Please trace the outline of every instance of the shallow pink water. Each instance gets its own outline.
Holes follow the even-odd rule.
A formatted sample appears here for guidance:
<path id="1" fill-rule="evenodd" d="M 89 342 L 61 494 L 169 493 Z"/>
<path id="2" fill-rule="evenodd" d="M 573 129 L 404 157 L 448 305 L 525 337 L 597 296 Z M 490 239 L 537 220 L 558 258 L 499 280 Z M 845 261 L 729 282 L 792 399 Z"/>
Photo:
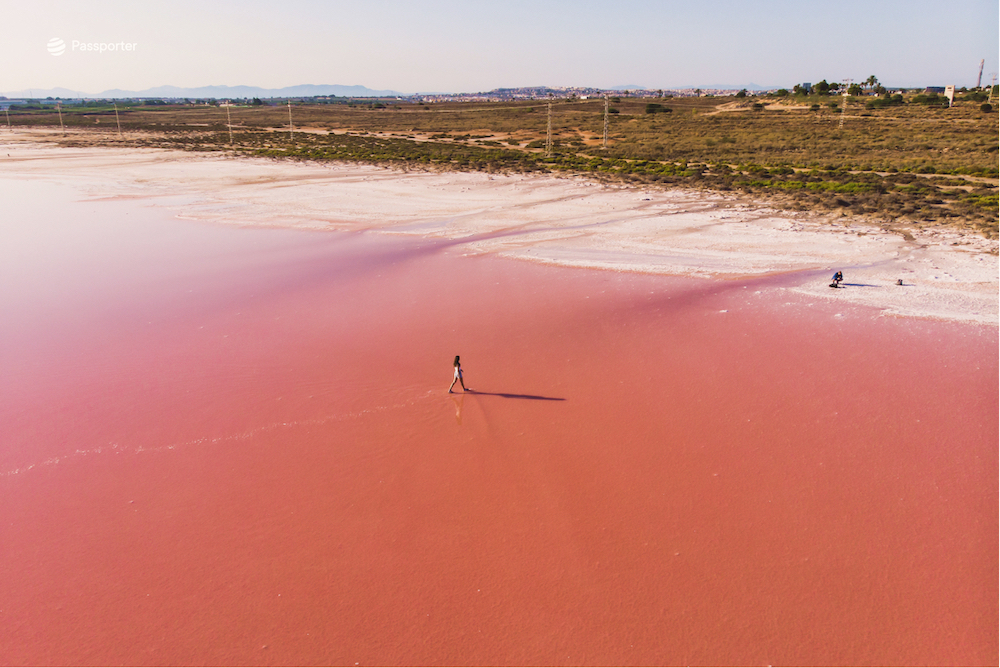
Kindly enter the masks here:
<path id="1" fill-rule="evenodd" d="M 808 305 L 789 293 L 765 289 L 774 280 L 713 282 L 552 268 L 461 254 L 427 241 L 186 224 L 131 202 L 78 202 L 68 189 L 38 183 L 0 184 L 20 233 L 4 227 L 0 407 L 0 662 L 8 664 L 995 664 L 998 659 L 997 329 L 888 318 L 837 304 Z M 453 355 L 461 354 L 472 395 L 446 395 Z"/>

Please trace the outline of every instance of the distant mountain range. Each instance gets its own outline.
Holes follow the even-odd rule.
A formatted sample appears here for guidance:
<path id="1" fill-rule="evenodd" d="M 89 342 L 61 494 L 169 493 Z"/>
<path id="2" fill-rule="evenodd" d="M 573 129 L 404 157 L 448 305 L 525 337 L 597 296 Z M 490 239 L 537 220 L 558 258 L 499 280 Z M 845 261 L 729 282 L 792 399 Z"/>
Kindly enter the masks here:
<path id="1" fill-rule="evenodd" d="M 161 86 L 138 91 L 116 89 L 108 90 L 98 93 L 89 93 L 61 88 L 12 91 L 1 94 L 8 98 L 30 98 L 41 99 L 49 97 L 58 98 L 212 98 L 222 99 L 235 98 L 274 98 L 327 96 L 350 97 L 396 97 L 404 95 L 396 91 L 386 90 L 375 90 L 359 85 L 348 86 L 342 85 L 319 85 L 305 84 L 276 89 L 269 89 L 252 86 L 209 86 L 190 88 L 171 86 Z"/>

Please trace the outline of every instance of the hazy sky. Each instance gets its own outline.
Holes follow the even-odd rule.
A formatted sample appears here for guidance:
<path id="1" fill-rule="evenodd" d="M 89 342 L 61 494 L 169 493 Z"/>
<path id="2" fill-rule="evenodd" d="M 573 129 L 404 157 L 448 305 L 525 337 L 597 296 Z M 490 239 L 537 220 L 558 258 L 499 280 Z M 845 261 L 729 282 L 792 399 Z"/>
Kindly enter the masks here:
<path id="1" fill-rule="evenodd" d="M 5 29 L 0 48 L 0 92 L 59 87 L 93 93 L 113 88 L 138 90 L 156 86 L 251 85 L 273 88 L 306 83 L 358 85 L 404 92 L 472 92 L 512 86 L 596 86 L 638 85 L 661 88 L 719 84 L 785 86 L 804 81 L 862 79 L 874 74 L 886 85 L 974 85 L 980 59 L 985 58 L 984 84 L 998 68 L 1000 12 L 998 0 L 660 0 L 493 0 L 374 0 L 350 2 L 307 0 L 0 0 Z M 82 52 L 73 43 L 135 43 L 133 52 Z M 50 55 L 47 42 L 57 37 L 67 44 L 61 56 Z"/>

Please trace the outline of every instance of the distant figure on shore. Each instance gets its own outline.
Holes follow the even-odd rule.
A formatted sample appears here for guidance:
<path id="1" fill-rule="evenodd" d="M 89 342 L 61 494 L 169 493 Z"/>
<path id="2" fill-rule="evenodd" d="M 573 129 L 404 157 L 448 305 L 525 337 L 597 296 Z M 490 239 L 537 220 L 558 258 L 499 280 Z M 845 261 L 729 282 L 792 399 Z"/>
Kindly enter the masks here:
<path id="1" fill-rule="evenodd" d="M 830 287 L 835 288 L 839 288 L 840 284 L 843 280 L 843 275 L 841 271 L 837 271 L 833 277 L 833 281 L 830 285 Z"/>
<path id="2" fill-rule="evenodd" d="M 459 382 L 461 384 L 463 391 L 467 392 L 470 391 L 464 384 L 462 369 L 460 363 L 460 356 L 456 355 L 453 363 L 454 369 L 454 377 L 451 385 L 449 388 L 448 392 L 451 393 L 454 386 L 455 382 Z"/>
<path id="3" fill-rule="evenodd" d="M 899 286 L 903 286 L 904 285 L 903 280 L 904 279 L 898 279 L 896 284 Z"/>

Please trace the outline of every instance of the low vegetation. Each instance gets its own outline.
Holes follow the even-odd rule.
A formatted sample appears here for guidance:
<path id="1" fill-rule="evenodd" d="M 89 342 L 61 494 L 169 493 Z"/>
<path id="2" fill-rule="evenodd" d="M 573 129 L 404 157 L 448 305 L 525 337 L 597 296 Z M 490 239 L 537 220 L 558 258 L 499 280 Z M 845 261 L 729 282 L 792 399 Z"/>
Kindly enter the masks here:
<path id="1" fill-rule="evenodd" d="M 735 97 L 615 98 L 608 119 L 608 141 L 604 146 L 605 102 L 601 100 L 552 100 L 552 143 L 547 151 L 548 105 L 543 101 L 414 103 L 396 100 L 332 100 L 291 103 L 293 131 L 289 129 L 289 107 L 255 101 L 227 108 L 216 104 L 118 104 L 118 121 L 113 107 L 96 103 L 62 107 L 63 143 L 147 146 L 236 153 L 283 159 L 359 161 L 411 168 L 583 174 L 609 181 L 743 193 L 788 209 L 832 211 L 867 217 L 880 224 L 921 226 L 948 225 L 974 229 L 991 238 L 998 233 L 998 117 L 982 91 L 960 94 L 951 108 L 942 96 L 922 93 L 851 97 L 831 96 L 832 83 L 824 94 L 782 90 L 765 97 L 743 94 Z M 11 109 L 11 127 L 60 126 L 59 112 L 50 104 Z"/>

